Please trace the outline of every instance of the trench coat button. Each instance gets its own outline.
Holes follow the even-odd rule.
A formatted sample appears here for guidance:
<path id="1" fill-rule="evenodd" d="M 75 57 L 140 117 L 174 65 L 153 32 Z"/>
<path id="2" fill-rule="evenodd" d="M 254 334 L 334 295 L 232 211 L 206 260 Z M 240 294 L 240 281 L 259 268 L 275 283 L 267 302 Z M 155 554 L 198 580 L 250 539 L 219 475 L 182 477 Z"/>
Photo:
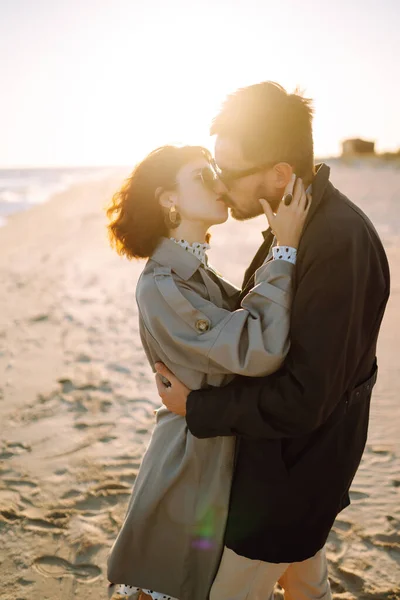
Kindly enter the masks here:
<path id="1" fill-rule="evenodd" d="M 210 328 L 210 322 L 207 320 L 203 319 L 199 319 L 198 321 L 197 319 L 195 326 L 198 332 L 203 333 L 209 330 Z"/>

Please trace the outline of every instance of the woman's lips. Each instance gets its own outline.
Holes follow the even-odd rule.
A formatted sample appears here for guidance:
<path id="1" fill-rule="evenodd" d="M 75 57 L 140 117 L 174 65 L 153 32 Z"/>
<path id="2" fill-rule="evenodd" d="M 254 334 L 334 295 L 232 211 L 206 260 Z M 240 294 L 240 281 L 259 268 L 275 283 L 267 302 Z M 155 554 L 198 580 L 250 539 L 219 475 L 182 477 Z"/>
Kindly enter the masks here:
<path id="1" fill-rule="evenodd" d="M 218 196 L 217 201 L 224 203 L 227 207 L 231 207 L 232 205 L 229 198 L 225 195 L 223 195 L 219 197 Z"/>

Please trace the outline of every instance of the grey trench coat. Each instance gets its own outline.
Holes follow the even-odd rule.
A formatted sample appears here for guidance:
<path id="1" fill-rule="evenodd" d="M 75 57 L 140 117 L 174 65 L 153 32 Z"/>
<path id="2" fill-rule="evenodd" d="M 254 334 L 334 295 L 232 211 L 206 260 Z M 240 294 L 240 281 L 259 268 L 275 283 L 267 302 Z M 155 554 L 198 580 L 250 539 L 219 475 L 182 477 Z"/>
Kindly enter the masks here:
<path id="1" fill-rule="evenodd" d="M 139 311 L 141 339 L 150 365 L 161 360 L 183 382 L 191 389 L 226 385 L 234 375 L 259 376 L 270 374 L 280 367 L 289 349 L 289 317 L 293 264 L 283 260 L 267 260 L 256 272 L 254 287 L 241 302 L 241 307 L 236 310 L 240 291 L 173 241 L 164 238 L 148 262 L 138 282 L 136 295 Z M 157 410 L 154 429 L 136 480 L 122 527 L 110 551 L 108 559 L 108 580 L 114 583 L 121 583 L 153 590 L 184 600 L 206 600 L 220 563 L 232 480 L 235 437 L 195 438 L 188 430 L 185 418 L 173 414 L 164 406 Z"/>

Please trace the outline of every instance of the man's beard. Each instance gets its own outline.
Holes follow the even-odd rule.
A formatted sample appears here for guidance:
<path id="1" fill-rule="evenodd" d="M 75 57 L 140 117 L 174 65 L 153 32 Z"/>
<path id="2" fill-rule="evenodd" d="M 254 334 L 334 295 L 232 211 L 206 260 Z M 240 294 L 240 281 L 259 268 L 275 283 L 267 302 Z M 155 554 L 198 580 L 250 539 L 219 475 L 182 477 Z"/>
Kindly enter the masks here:
<path id="1" fill-rule="evenodd" d="M 231 204 L 229 205 L 230 211 L 232 218 L 238 221 L 244 221 L 252 219 L 264 214 L 263 209 L 257 197 L 257 199 L 250 205 L 242 209 L 238 207 Z M 265 198 L 270 205 L 275 213 L 278 208 L 281 198 L 279 197 L 268 197 L 260 193 L 259 198 Z"/>
<path id="2" fill-rule="evenodd" d="M 244 221 L 249 220 L 258 216 L 262 214 L 262 209 L 260 204 L 260 210 L 257 214 L 254 210 L 254 212 L 247 212 L 241 211 L 235 207 L 230 207 L 230 214 L 233 219 L 239 221 Z"/>

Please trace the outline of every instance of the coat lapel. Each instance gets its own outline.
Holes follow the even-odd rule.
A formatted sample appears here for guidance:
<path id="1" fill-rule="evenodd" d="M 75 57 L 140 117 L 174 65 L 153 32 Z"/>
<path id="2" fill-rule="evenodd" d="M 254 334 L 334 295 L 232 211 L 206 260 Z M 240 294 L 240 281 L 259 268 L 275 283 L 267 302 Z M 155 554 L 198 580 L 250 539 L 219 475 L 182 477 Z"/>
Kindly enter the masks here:
<path id="1" fill-rule="evenodd" d="M 211 276 L 204 268 L 200 268 L 199 271 L 201 275 L 203 281 L 207 289 L 210 301 L 214 303 L 217 306 L 222 307 L 224 303 L 223 304 L 223 299 L 221 290 L 217 283 L 213 280 Z"/>

